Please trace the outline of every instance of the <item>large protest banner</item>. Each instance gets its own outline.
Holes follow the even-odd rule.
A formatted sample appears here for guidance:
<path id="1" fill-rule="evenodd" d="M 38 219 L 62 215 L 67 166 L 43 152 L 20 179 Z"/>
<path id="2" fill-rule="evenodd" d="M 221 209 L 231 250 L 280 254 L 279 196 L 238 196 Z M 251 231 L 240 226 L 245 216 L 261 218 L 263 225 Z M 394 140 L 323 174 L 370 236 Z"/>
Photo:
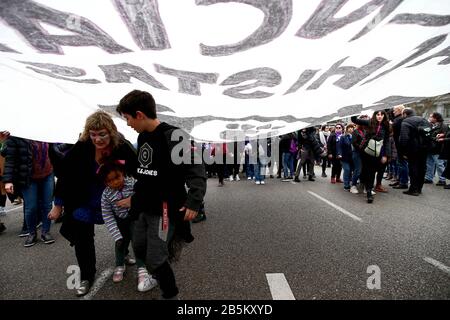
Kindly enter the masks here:
<path id="1" fill-rule="evenodd" d="M 9 130 L 12 135 L 51 142 L 75 142 L 87 115 L 100 108 L 112 113 L 121 97 L 133 89 L 148 90 L 156 98 L 160 119 L 181 126 L 199 140 L 220 141 L 237 133 L 252 137 L 262 134 L 276 135 L 360 112 L 365 109 L 381 109 L 450 92 L 450 1 L 446 0 L 211 0 L 41 0 L 37 1 L 1 0 L 0 5 L 0 87 L 1 99 L 0 130 Z M 137 135 L 116 115 L 115 120 L 119 128 L 130 140 L 135 141 Z"/>

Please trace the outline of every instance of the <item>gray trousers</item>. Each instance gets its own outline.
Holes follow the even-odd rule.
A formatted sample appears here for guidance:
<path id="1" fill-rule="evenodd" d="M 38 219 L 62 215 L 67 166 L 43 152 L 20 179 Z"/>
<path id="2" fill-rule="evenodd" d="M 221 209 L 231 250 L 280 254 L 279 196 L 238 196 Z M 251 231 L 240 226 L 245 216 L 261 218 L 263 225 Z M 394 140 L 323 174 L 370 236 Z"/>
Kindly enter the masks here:
<path id="1" fill-rule="evenodd" d="M 143 212 L 141 212 L 137 220 L 133 222 L 133 239 L 132 243 L 136 258 L 140 258 L 144 260 L 146 265 L 150 272 L 151 272 L 160 266 L 168 260 L 169 253 L 168 250 L 168 242 L 173 231 L 173 227 L 170 223 L 168 233 L 164 236 L 161 229 L 161 221 L 162 217 Z"/>

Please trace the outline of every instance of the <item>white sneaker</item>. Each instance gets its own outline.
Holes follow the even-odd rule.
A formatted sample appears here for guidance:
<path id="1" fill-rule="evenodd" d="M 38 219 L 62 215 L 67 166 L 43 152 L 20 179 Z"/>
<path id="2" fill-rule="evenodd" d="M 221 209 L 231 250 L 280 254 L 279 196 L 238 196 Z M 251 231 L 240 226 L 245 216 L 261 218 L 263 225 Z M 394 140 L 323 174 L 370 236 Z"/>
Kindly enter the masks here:
<path id="1" fill-rule="evenodd" d="M 150 290 L 157 286 L 158 284 L 157 280 L 148 274 L 148 271 L 144 268 L 142 267 L 138 269 L 138 283 L 137 290 L 141 292 L 145 292 Z"/>
<path id="2" fill-rule="evenodd" d="M 248 177 L 247 180 L 252 180 L 252 178 L 250 177 Z"/>
<path id="3" fill-rule="evenodd" d="M 234 180 L 232 175 L 229 176 L 229 181 L 233 181 Z"/>
<path id="4" fill-rule="evenodd" d="M 236 179 L 234 180 L 239 181 L 240 181 L 240 179 L 238 175 L 236 175 Z"/>
<path id="5" fill-rule="evenodd" d="M 0 216 L 5 216 L 6 214 L 6 212 L 5 207 L 1 206 L 3 207 L 0 207 Z"/>
<path id="6" fill-rule="evenodd" d="M 263 185 L 265 184 L 265 181 L 261 181 L 260 184 Z"/>
<path id="7" fill-rule="evenodd" d="M 356 186 L 352 186 L 350 189 L 350 192 L 353 194 L 358 194 L 359 192 Z"/>
<path id="8" fill-rule="evenodd" d="M 372 195 L 376 195 L 376 192 L 372 190 Z M 366 194 L 367 194 L 367 192 L 365 188 L 364 189 L 363 193 Z"/>
<path id="9" fill-rule="evenodd" d="M 260 185 L 262 183 L 259 181 L 254 182 L 258 185 Z"/>

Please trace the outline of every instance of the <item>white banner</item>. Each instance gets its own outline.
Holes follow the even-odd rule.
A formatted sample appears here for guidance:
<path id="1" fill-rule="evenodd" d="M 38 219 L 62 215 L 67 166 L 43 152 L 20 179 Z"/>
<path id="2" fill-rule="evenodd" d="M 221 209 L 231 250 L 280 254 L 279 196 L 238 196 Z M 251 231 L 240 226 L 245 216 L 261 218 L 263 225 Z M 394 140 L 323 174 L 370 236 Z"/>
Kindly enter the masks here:
<path id="1" fill-rule="evenodd" d="M 358 113 L 365 109 L 382 109 L 450 92 L 450 0 L 307 0 L 95 0 L 42 0 L 38 1 L 2 0 L 0 6 L 0 77 L 1 101 L 0 130 L 9 130 L 12 135 L 51 142 L 75 142 L 84 125 L 85 118 L 96 109 L 101 108 L 113 114 L 120 99 L 132 89 L 149 91 L 156 99 L 160 119 L 184 128 L 199 140 L 220 141 L 234 135 L 254 137 L 260 134 L 276 135 Z M 118 116 L 114 115 L 120 131 L 134 143 L 137 136 Z"/>

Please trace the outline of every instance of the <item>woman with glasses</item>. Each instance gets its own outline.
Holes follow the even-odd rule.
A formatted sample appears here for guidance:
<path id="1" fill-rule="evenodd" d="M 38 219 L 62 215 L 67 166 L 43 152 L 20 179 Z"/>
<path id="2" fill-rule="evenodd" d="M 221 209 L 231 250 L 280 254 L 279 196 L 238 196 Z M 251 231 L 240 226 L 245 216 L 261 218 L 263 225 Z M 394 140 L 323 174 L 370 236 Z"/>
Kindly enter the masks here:
<path id="1" fill-rule="evenodd" d="M 134 175 L 137 164 L 137 159 L 135 150 L 132 146 L 118 131 L 111 117 L 103 111 L 97 111 L 87 118 L 84 130 L 78 141 L 62 160 L 60 172 L 55 191 L 55 205 L 48 215 L 50 219 L 55 220 L 60 216 L 64 208 L 63 222 L 60 232 L 75 248 L 75 253 L 81 273 L 81 283 L 76 293 L 78 297 L 87 294 L 95 279 L 96 267 L 96 259 L 94 239 L 94 224 L 102 222 L 93 220 L 101 211 L 101 197 L 105 186 L 98 174 L 100 166 L 107 161 L 124 160 L 126 171 L 129 175 Z"/>
<path id="2" fill-rule="evenodd" d="M 385 111 L 375 111 L 370 120 L 358 119 L 357 116 L 350 117 L 352 122 L 358 125 L 366 126 L 367 128 L 364 138 L 361 144 L 361 154 L 362 166 L 361 181 L 365 182 L 365 187 L 367 194 L 367 202 L 372 203 L 374 199 L 372 193 L 376 172 L 387 163 L 388 156 L 391 153 L 389 140 L 390 134 L 390 127 L 388 115 Z M 375 141 L 376 145 L 381 145 L 381 150 L 375 154 L 371 153 L 367 148 L 371 142 Z"/>

